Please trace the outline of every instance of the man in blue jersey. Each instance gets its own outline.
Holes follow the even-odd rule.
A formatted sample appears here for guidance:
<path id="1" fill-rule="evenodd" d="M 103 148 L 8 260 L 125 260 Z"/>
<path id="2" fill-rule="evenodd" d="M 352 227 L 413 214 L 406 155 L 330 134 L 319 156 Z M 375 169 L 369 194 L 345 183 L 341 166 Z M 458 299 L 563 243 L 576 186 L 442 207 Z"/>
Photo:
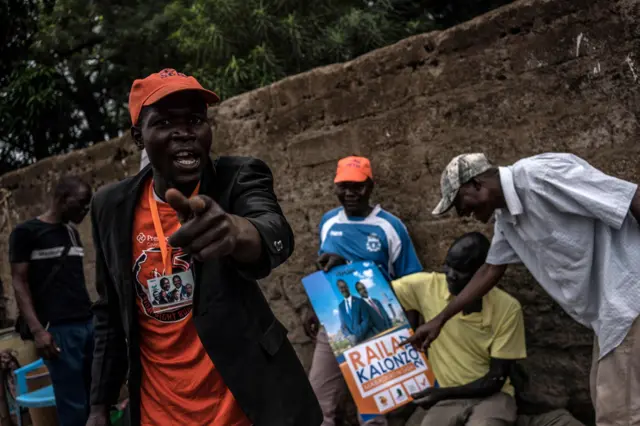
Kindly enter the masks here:
<path id="1" fill-rule="evenodd" d="M 335 180 L 335 192 L 341 206 L 326 213 L 320 223 L 320 245 L 318 266 L 325 271 L 341 264 L 360 261 L 374 261 L 387 279 L 394 279 L 423 270 L 405 226 L 399 219 L 378 206 L 371 206 L 370 198 L 374 185 L 370 161 L 365 158 L 352 156 L 339 160 Z M 326 331 L 322 328 L 317 333 L 316 346 L 309 378 L 320 403 L 324 416 L 323 426 L 334 426 L 336 409 L 339 402 L 344 395 L 346 386 L 328 341 Z M 387 425 L 386 419 L 382 415 L 365 423 L 369 425 Z"/>

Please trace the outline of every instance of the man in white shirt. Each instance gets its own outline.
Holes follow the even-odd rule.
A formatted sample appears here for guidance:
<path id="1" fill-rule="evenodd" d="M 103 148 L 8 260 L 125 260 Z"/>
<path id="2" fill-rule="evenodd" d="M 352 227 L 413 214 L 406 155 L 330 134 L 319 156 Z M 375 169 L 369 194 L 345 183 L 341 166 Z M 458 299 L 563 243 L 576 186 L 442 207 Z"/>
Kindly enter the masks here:
<path id="1" fill-rule="evenodd" d="M 426 348 L 438 335 L 444 324 L 470 302 L 482 296 L 495 286 L 510 263 L 523 263 L 541 285 L 572 318 L 595 331 L 596 335 L 591 376 L 591 391 L 598 426 L 640 426 L 640 323 L 637 319 L 640 311 L 640 195 L 637 185 L 605 174 L 572 154 L 547 153 L 521 160 L 511 166 L 496 168 L 481 154 L 464 154 L 453 159 L 442 174 L 441 183 L 442 199 L 432 214 L 441 215 L 454 206 L 459 216 L 472 216 L 486 223 L 495 215 L 495 232 L 486 263 L 476 273 L 468 285 L 440 314 L 419 328 L 409 342 Z"/>

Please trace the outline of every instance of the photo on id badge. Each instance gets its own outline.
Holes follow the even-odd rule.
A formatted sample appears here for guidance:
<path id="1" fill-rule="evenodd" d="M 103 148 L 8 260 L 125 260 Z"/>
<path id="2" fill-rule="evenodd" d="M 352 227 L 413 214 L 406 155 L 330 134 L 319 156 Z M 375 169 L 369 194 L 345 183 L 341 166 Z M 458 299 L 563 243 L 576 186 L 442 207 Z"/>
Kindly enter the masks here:
<path id="1" fill-rule="evenodd" d="M 193 299 L 194 281 L 191 271 L 184 271 L 154 278 L 149 280 L 147 284 L 148 296 L 151 302 L 154 313 L 162 312 L 191 304 Z"/>

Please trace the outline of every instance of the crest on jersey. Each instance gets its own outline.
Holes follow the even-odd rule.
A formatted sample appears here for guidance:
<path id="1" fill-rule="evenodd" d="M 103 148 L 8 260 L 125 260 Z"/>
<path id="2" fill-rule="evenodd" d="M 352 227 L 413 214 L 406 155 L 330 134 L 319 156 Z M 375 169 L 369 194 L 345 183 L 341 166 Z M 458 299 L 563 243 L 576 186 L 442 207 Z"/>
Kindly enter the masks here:
<path id="1" fill-rule="evenodd" d="M 133 273 L 135 278 L 135 282 L 136 293 L 141 302 L 141 304 L 146 315 L 162 322 L 169 323 L 178 322 L 184 320 L 192 310 L 192 305 L 182 306 L 172 310 L 154 313 L 152 304 L 148 296 L 147 287 L 147 283 L 149 279 L 157 278 L 166 275 L 165 271 L 157 268 L 158 265 L 163 265 L 162 260 L 162 253 L 158 247 L 143 250 L 134 263 L 133 268 Z M 190 256 L 178 248 L 172 248 L 172 269 L 173 273 L 184 272 L 190 270 Z"/>
<path id="2" fill-rule="evenodd" d="M 367 238 L 366 247 L 369 252 L 378 252 L 381 250 L 382 246 L 380 239 L 375 233 L 370 233 Z"/>

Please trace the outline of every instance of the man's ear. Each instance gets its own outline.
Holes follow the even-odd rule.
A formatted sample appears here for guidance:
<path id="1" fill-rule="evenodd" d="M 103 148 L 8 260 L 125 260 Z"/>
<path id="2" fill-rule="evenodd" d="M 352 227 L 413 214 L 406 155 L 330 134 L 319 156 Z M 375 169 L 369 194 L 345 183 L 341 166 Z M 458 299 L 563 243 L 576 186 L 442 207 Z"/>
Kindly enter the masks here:
<path id="1" fill-rule="evenodd" d="M 482 188 L 482 183 L 480 179 L 474 178 L 473 179 L 472 177 L 471 182 L 475 190 L 480 190 L 481 186 Z"/>
<path id="2" fill-rule="evenodd" d="M 373 190 L 375 186 L 375 184 L 373 180 L 371 179 L 367 179 L 367 183 L 369 187 L 369 190 L 372 191 L 373 191 Z"/>
<path id="3" fill-rule="evenodd" d="M 367 179 L 366 184 L 366 194 L 369 198 L 370 197 L 373 191 L 374 187 L 374 181 L 371 179 Z"/>
<path id="4" fill-rule="evenodd" d="M 144 149 L 144 144 L 142 138 L 141 130 L 139 127 L 133 126 L 132 126 L 130 130 L 131 135 L 136 145 L 140 150 Z"/>

